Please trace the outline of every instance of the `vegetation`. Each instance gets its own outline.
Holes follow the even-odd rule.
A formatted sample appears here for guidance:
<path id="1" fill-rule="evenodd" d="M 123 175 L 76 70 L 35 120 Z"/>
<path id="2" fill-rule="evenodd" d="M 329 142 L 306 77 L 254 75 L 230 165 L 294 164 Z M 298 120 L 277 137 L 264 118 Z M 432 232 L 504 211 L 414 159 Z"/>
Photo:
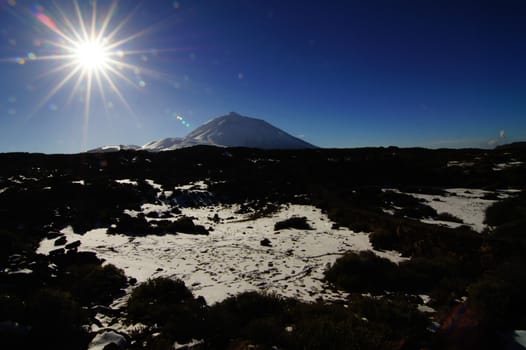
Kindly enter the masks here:
<path id="1" fill-rule="evenodd" d="M 192 297 L 180 281 L 170 282 L 163 279 L 155 279 L 137 288 L 141 291 L 133 294 L 128 305 L 129 312 L 139 311 L 139 315 L 147 314 L 148 318 L 142 320 L 161 329 L 161 334 L 150 339 L 142 334 L 136 335 L 146 343 L 146 349 L 169 349 L 175 340 L 184 338 L 183 334 L 186 328 L 173 319 L 188 318 L 190 313 L 201 317 L 191 319 L 191 325 L 199 331 L 198 338 L 204 340 L 207 348 L 218 349 L 236 348 L 248 344 L 258 348 L 315 349 L 327 348 L 336 349 L 354 349 L 397 348 L 402 345 L 411 348 L 424 344 L 428 333 L 426 329 L 429 321 L 412 306 L 394 299 L 387 298 L 378 300 L 359 296 L 353 297 L 350 305 L 343 304 L 305 303 L 272 295 L 248 292 L 229 298 L 210 307 L 198 305 L 190 312 L 191 307 L 179 309 L 184 300 L 192 306 Z M 161 311 L 156 308 L 165 294 L 169 295 L 174 293 L 179 302 L 174 302 L 171 298 L 167 301 L 167 310 Z M 136 309 L 137 303 L 152 306 L 155 311 L 151 312 L 145 309 Z M 185 338 L 191 337 L 189 332 Z"/>
<path id="2" fill-rule="evenodd" d="M 89 335 L 81 326 L 87 322 L 87 314 L 71 294 L 59 290 L 47 288 L 41 288 L 29 294 L 28 298 L 24 300 L 14 295 L 4 294 L 0 296 L 0 314 L 12 323 L 5 324 L 0 330 L 0 339 L 4 348 L 29 349 L 40 348 L 44 343 L 46 347 L 56 349 L 85 349 L 89 341 Z"/>
<path id="3" fill-rule="evenodd" d="M 152 326 L 159 326 L 161 331 L 161 337 L 155 341 L 160 342 L 162 339 L 169 340 L 171 345 L 176 340 L 183 342 L 187 342 L 194 338 L 197 339 L 202 336 L 205 324 L 204 319 L 206 304 L 202 298 L 195 298 L 182 281 L 165 278 L 158 278 L 149 281 L 135 288 L 128 302 L 127 310 L 129 322 L 140 322 Z"/>
<path id="4" fill-rule="evenodd" d="M 337 260 L 333 266 L 326 271 L 326 278 L 337 287 L 352 292 L 357 292 L 381 294 L 387 292 L 402 292 L 416 294 L 431 294 L 439 297 L 441 302 L 447 302 L 451 296 L 462 295 L 467 285 L 480 275 L 480 266 L 476 263 L 472 264 L 447 256 L 440 258 L 435 257 L 431 259 L 419 257 L 397 264 L 391 262 L 385 258 L 381 258 L 371 252 L 363 252 L 359 253 L 349 252 Z"/>
<path id="5" fill-rule="evenodd" d="M 524 293 L 526 286 L 526 278 L 524 272 L 526 268 L 524 257 L 526 253 L 526 192 L 522 191 L 518 196 L 503 200 L 494 204 L 487 209 L 486 222 L 493 227 L 486 233 L 488 241 L 485 248 L 486 254 L 487 268 L 481 279 L 468 287 L 469 301 L 481 323 L 490 328 L 505 329 L 524 329 L 526 325 L 526 297 Z"/>
<path id="6" fill-rule="evenodd" d="M 207 234 L 208 230 L 182 215 L 179 207 L 219 203 L 241 205 L 239 210 L 255 218 L 272 214 L 282 205 L 290 203 L 314 205 L 323 210 L 336 225 L 370 233 L 371 242 L 376 250 L 396 250 L 411 259 L 396 265 L 371 253 L 347 253 L 327 270 L 326 277 L 334 286 L 351 292 L 349 301 L 339 304 L 309 303 L 254 293 L 243 293 L 211 306 L 194 297 L 182 282 L 165 279 L 151 280 L 135 289 L 124 314 L 130 323 L 143 322 L 148 328 L 133 335 L 133 348 L 168 349 L 176 342 L 203 339 L 207 348 L 240 348 L 254 345 L 260 348 L 307 349 L 331 348 L 340 349 L 499 348 L 497 332 L 526 327 L 524 304 L 526 238 L 526 196 L 524 191 L 509 199 L 497 202 L 487 210 L 486 222 L 490 228 L 481 234 L 465 226 L 455 229 L 421 223 L 420 218 L 460 222 L 458 218 L 436 211 L 411 195 L 398 192 L 442 195 L 447 187 L 485 188 L 526 188 L 526 153 L 519 149 L 493 150 L 437 150 L 386 148 L 341 150 L 268 151 L 238 148 L 195 147 L 171 152 L 154 153 L 126 151 L 112 153 L 68 155 L 0 154 L 0 342 L 6 348 L 31 349 L 44 346 L 56 349 L 85 349 L 91 337 L 85 326 L 94 322 L 97 308 L 107 307 L 128 284 L 122 271 L 104 263 L 92 253 L 76 252 L 75 242 L 47 257 L 34 254 L 39 242 L 46 237 L 61 238 L 60 231 L 70 224 L 76 233 L 82 234 L 94 228 L 109 228 L 109 232 L 133 236 L 180 233 Z M 463 321 L 462 337 L 455 337 L 455 325 L 430 335 L 428 318 L 415 309 L 421 301 L 415 294 L 430 295 L 435 319 L 443 325 L 450 319 Z M 171 205 L 173 211 L 132 217 L 124 213 L 126 209 L 139 211 L 144 203 Z M 198 180 L 205 180 L 210 190 L 206 195 L 174 188 Z M 291 218 L 277 224 L 276 229 L 294 228 L 309 229 L 305 218 Z M 492 165 L 511 161 L 522 164 L 495 171 Z M 164 197 L 146 180 L 151 180 L 173 194 Z M 468 347 L 463 342 L 466 338 L 477 339 Z M 117 182 L 128 178 L 138 185 Z M 490 194 L 485 199 L 498 200 L 497 194 Z M 375 297 L 363 297 L 361 293 L 374 293 Z M 31 273 L 9 273 L 24 269 Z"/>
<path id="7" fill-rule="evenodd" d="M 192 219 L 187 217 L 180 217 L 174 221 L 166 220 L 157 220 L 148 222 L 145 218 L 144 214 L 140 213 L 137 217 L 133 217 L 127 214 L 122 214 L 116 219 L 116 223 L 108 229 L 108 233 L 113 234 L 124 234 L 132 236 L 160 235 L 181 233 L 207 235 L 209 231 L 203 226 L 199 225 L 195 225 Z"/>

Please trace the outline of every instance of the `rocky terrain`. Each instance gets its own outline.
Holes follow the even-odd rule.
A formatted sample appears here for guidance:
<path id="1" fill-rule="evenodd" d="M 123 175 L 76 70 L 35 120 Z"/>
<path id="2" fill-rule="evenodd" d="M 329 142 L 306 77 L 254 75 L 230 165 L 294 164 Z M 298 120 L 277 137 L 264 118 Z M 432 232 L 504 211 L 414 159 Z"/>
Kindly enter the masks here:
<path id="1" fill-rule="evenodd" d="M 132 150 L 72 155 L 0 154 L 0 340 L 5 348 L 28 349 L 43 345 L 57 349 L 305 349 L 337 348 L 342 349 L 431 349 L 500 348 L 521 342 L 522 329 L 526 329 L 523 268 L 525 216 L 526 154 L 522 149 L 472 150 L 437 150 L 389 148 L 336 150 L 267 150 L 201 146 L 157 153 Z"/>

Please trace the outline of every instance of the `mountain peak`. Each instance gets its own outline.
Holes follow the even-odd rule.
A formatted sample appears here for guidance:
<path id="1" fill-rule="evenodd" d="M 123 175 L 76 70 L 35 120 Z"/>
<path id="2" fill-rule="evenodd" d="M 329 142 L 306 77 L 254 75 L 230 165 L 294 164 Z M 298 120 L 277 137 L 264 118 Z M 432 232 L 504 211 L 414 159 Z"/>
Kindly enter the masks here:
<path id="1" fill-rule="evenodd" d="M 202 125 L 183 138 L 166 138 L 149 142 L 138 149 L 153 151 L 164 151 L 199 145 L 209 145 L 223 147 L 242 147 L 266 149 L 311 149 L 317 147 L 298 138 L 293 136 L 282 130 L 261 119 L 244 116 L 236 112 L 230 112 L 229 114 L 215 118 Z M 94 152 L 110 151 L 103 147 L 93 150 Z M 111 148 L 111 151 L 117 151 L 121 148 Z"/>
<path id="2" fill-rule="evenodd" d="M 196 129 L 184 138 L 187 140 L 218 146 L 235 147 L 244 147 L 268 149 L 291 149 L 316 148 L 316 147 L 300 139 L 293 136 L 263 120 L 241 115 L 235 112 L 231 112 L 228 114 L 214 119 L 202 126 Z"/>

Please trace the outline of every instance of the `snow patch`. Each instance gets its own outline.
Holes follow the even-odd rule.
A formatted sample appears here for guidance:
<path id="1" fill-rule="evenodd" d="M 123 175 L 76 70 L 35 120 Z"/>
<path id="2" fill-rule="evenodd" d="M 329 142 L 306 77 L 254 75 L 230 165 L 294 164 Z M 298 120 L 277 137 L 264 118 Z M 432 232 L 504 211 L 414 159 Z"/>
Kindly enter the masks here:
<path id="1" fill-rule="evenodd" d="M 514 333 L 514 338 L 515 342 L 526 348 L 526 330 L 515 330 Z"/>
<path id="2" fill-rule="evenodd" d="M 491 169 L 494 171 L 501 171 L 510 168 L 521 166 L 525 163 L 521 161 L 512 161 L 510 162 L 504 163 L 500 163 L 494 164 L 493 168 Z"/>
<path id="3" fill-rule="evenodd" d="M 185 349 L 189 349 L 196 346 L 204 344 L 204 341 L 202 340 L 198 340 L 192 339 L 189 343 L 181 344 L 175 342 L 172 348 L 175 350 Z"/>
<path id="4" fill-rule="evenodd" d="M 186 185 L 178 186 L 174 188 L 175 190 L 198 191 L 207 191 L 208 189 L 208 185 L 204 182 L 206 181 L 200 181 L 196 182 L 193 182 Z"/>
<path id="5" fill-rule="evenodd" d="M 138 182 L 133 180 L 127 179 L 119 179 L 121 180 L 116 180 L 114 181 L 120 184 L 127 184 L 135 186 L 138 186 Z"/>
<path id="6" fill-rule="evenodd" d="M 147 183 L 155 189 L 160 192 L 162 191 L 162 185 L 155 183 L 153 180 L 149 179 L 145 179 L 146 184 Z"/>

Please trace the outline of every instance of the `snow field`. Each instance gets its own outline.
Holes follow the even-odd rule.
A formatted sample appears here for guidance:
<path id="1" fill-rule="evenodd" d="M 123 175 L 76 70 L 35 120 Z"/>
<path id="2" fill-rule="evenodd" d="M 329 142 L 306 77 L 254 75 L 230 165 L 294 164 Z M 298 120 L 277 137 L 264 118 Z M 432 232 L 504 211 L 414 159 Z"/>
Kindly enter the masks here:
<path id="1" fill-rule="evenodd" d="M 464 223 L 457 223 L 453 222 L 428 219 L 421 220 L 422 222 L 443 225 L 454 228 L 463 225 L 468 225 L 478 232 L 482 232 L 486 226 L 484 223 L 486 209 L 497 201 L 496 200 L 484 199 L 486 195 L 495 193 L 478 189 L 453 188 L 445 190 L 446 195 L 436 195 L 409 193 L 404 193 L 423 200 L 425 204 L 436 210 L 439 213 L 449 213 L 462 220 Z M 514 190 L 497 191 L 498 198 L 502 199 L 507 198 L 515 192 Z M 399 190 L 389 190 L 401 193 Z"/>
<path id="2" fill-rule="evenodd" d="M 247 216 L 235 213 L 237 206 L 223 206 L 196 208 L 182 208 L 183 214 L 193 218 L 195 223 L 213 229 L 208 236 L 182 234 L 158 236 L 132 237 L 121 235 L 108 235 L 105 229 L 92 230 L 83 235 L 77 235 L 68 227 L 62 231 L 69 242 L 81 240 L 80 251 L 92 251 L 109 263 L 123 269 L 127 275 L 143 282 L 150 278 L 163 276 L 181 278 L 196 296 L 203 296 L 210 305 L 245 291 L 255 290 L 273 293 L 306 301 L 340 299 L 346 294 L 331 290 L 323 280 L 323 273 L 337 258 L 347 251 L 373 250 L 367 233 L 356 233 L 347 229 L 332 229 L 333 223 L 318 209 L 312 206 L 286 205 L 272 216 L 249 220 Z M 292 216 L 305 216 L 314 230 L 301 230 L 291 229 L 274 231 L 274 224 Z M 44 239 L 37 252 L 45 254 L 56 248 L 53 240 Z M 403 261 L 397 252 L 375 252 L 379 255 L 396 262 Z M 144 211 L 165 210 L 165 206 L 157 207 L 146 205 Z M 271 247 L 261 246 L 260 241 L 265 238 L 271 241 Z M 222 219 L 217 223 L 211 219 L 216 214 Z"/>

